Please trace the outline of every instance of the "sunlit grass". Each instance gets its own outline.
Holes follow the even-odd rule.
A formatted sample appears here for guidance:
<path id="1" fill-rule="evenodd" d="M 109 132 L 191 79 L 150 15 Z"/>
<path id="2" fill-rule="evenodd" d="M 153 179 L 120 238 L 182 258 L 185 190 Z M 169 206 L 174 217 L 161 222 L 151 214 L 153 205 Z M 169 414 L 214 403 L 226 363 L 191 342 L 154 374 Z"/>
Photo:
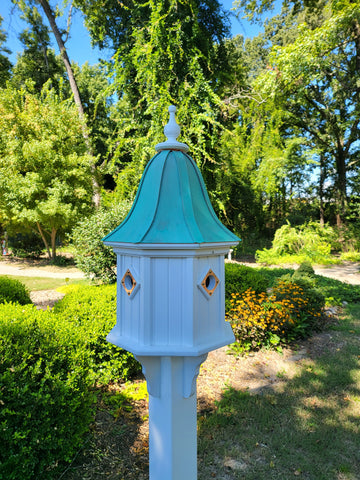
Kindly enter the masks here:
<path id="1" fill-rule="evenodd" d="M 71 284 L 86 285 L 90 284 L 90 280 L 80 279 L 74 279 L 66 278 L 65 274 L 63 278 L 36 277 L 30 276 L 19 276 L 5 275 L 9 278 L 15 279 L 25 284 L 27 288 L 31 291 L 50 290 L 55 290 L 59 287 Z"/>
<path id="2" fill-rule="evenodd" d="M 297 376 L 287 382 L 283 392 L 269 392 L 255 395 L 233 389 L 225 389 L 222 400 L 214 406 L 214 413 L 199 419 L 199 440 L 200 462 L 199 480 L 210 478 L 224 478 L 254 480 L 263 479 L 290 479 L 294 477 L 313 480 L 354 480 L 360 477 L 360 305 L 350 307 L 346 318 L 341 320 L 340 324 L 332 330 L 332 347 L 315 358 L 308 358 L 299 363 Z"/>

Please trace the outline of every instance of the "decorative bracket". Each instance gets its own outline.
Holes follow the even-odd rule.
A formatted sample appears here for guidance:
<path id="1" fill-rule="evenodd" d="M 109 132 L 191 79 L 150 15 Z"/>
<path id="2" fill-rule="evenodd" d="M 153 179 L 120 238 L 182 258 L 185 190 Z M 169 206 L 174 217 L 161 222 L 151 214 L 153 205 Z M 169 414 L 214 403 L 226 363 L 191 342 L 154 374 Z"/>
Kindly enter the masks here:
<path id="1" fill-rule="evenodd" d="M 179 385 L 183 398 L 190 398 L 196 393 L 196 384 L 197 378 L 201 364 L 207 359 L 207 353 L 198 356 L 174 357 L 144 356 L 140 356 L 136 355 L 136 359 L 142 364 L 144 374 L 146 378 L 148 391 L 151 396 L 160 398 L 161 395 L 165 393 L 164 390 L 171 390 L 171 383 L 174 382 Z M 172 388 L 178 389 L 176 385 Z"/>

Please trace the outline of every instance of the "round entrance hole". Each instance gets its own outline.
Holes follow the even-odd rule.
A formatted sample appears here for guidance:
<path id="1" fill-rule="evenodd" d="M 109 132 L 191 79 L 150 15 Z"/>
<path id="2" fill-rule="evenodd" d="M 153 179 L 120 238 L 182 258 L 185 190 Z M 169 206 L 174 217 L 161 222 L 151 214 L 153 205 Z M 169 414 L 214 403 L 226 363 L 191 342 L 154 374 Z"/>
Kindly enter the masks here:
<path id="1" fill-rule="evenodd" d="M 216 280 L 214 275 L 211 274 L 207 276 L 205 283 L 206 288 L 211 291 L 215 288 L 216 284 Z"/>
<path id="2" fill-rule="evenodd" d="M 124 276 L 124 286 L 126 290 L 127 290 L 129 294 L 133 288 L 134 284 L 134 282 L 132 276 L 129 274 L 128 274 Z"/>

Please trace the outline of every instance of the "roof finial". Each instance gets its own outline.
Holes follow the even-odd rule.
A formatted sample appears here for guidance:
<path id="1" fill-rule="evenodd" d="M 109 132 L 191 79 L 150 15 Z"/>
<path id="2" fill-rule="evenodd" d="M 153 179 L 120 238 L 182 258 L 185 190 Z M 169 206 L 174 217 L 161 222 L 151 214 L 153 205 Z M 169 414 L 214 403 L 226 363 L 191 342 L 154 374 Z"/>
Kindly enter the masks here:
<path id="1" fill-rule="evenodd" d="M 164 133 L 167 138 L 167 141 L 160 143 L 155 146 L 156 151 L 161 152 L 159 151 L 166 150 L 178 150 L 186 153 L 189 149 L 188 145 L 187 145 L 176 140 L 180 133 L 180 128 L 176 121 L 175 116 L 176 108 L 174 105 L 170 105 L 168 109 L 170 114 L 170 118 L 168 124 L 164 128 Z"/>

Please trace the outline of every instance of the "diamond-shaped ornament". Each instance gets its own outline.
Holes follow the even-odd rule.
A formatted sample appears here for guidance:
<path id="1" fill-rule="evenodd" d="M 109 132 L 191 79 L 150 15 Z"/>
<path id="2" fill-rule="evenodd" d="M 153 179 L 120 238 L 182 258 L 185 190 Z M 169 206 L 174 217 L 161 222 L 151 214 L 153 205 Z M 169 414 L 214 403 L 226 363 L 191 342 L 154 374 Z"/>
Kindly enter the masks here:
<path id="1" fill-rule="evenodd" d="M 211 296 L 213 294 L 217 287 L 220 281 L 213 271 L 210 268 L 209 270 L 205 276 L 201 283 L 201 285 L 207 294 Z"/>
<path id="2" fill-rule="evenodd" d="M 129 269 L 127 269 L 123 277 L 122 278 L 121 283 L 124 289 L 128 296 L 132 296 L 131 295 L 134 291 L 137 284 L 137 283 L 134 277 Z"/>

